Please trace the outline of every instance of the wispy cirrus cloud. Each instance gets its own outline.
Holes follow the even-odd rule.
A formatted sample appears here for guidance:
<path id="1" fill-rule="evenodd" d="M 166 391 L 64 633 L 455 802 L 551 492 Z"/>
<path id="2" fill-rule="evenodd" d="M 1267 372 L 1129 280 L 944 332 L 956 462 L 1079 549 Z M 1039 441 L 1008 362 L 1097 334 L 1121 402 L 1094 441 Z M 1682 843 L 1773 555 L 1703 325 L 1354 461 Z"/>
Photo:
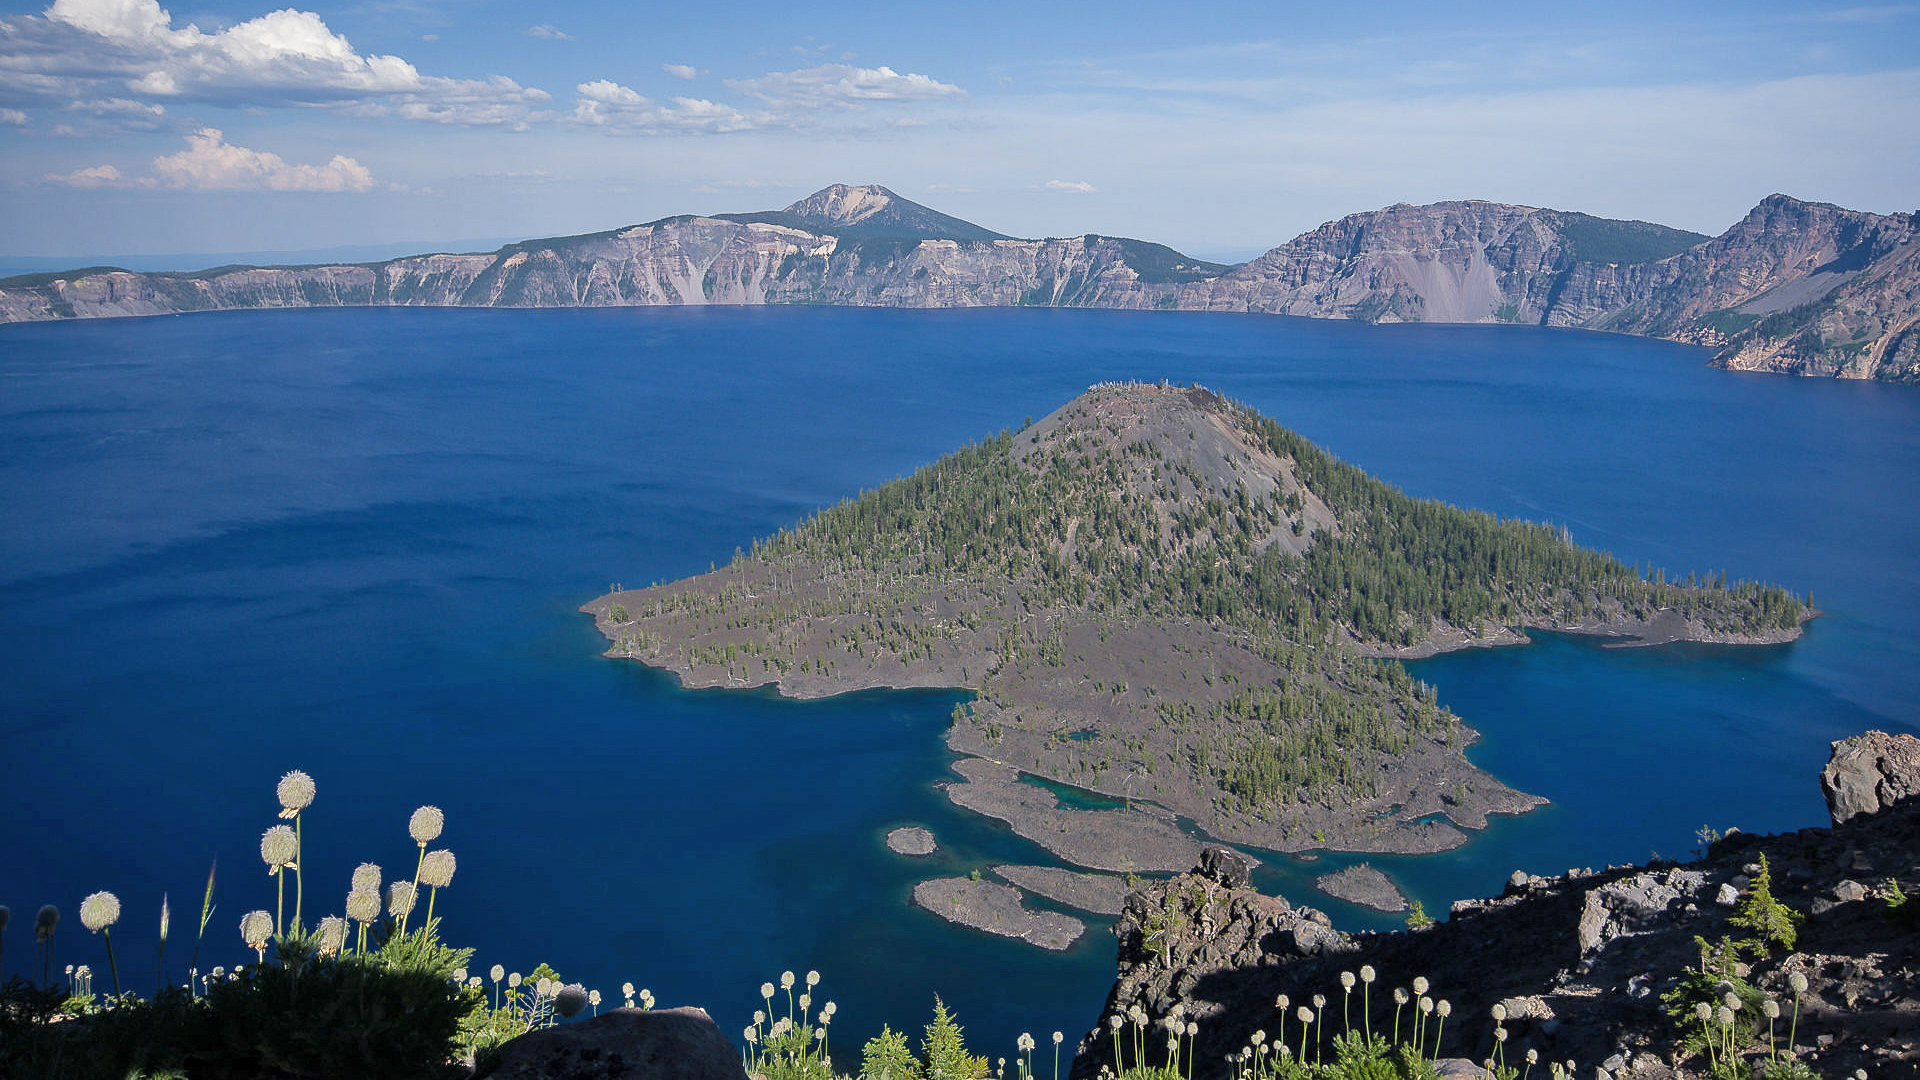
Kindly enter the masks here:
<path id="1" fill-rule="evenodd" d="M 1044 190 L 1056 192 L 1075 193 L 1093 193 L 1098 192 L 1098 188 L 1092 184 L 1084 181 L 1068 181 L 1057 179 L 1051 179 L 1041 185 Z"/>
<path id="2" fill-rule="evenodd" d="M 549 23 L 543 23 L 529 27 L 523 32 L 523 36 L 555 40 L 573 40 L 572 35 L 561 30 Z"/>
<path id="3" fill-rule="evenodd" d="M 657 102 L 624 85 L 605 79 L 579 84 L 576 88 L 577 98 L 571 120 L 577 124 L 630 134 L 715 134 L 750 130 L 764 125 L 764 120 L 758 120 L 730 106 L 703 99 L 676 96 L 667 104 Z"/>
<path id="4" fill-rule="evenodd" d="M 728 89 L 750 96 L 782 110 L 843 109 L 876 102 L 920 101 L 965 96 L 964 89 L 918 73 L 902 74 L 887 66 L 863 68 L 839 64 L 828 64 L 794 71 L 770 73 L 753 79 L 725 80 Z"/>
<path id="5" fill-rule="evenodd" d="M 476 80 L 425 75 L 400 56 L 360 54 L 315 13 L 282 8 L 209 34 L 193 24 L 178 26 L 157 0 L 56 0 L 42 15 L 0 20 L 0 89 L 21 103 L 51 105 L 80 99 L 145 98 L 241 106 L 317 105 L 456 124 L 524 126 L 539 116 L 551 96 L 504 77 Z"/>

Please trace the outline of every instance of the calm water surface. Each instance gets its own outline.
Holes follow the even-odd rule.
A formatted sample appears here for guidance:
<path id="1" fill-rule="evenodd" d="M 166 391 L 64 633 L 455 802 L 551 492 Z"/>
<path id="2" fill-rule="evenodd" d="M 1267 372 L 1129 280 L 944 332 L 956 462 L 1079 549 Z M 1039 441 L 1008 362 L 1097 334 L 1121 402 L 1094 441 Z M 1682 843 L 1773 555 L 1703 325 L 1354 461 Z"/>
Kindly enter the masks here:
<path id="1" fill-rule="evenodd" d="M 1685 854 L 1699 825 L 1775 831 L 1825 822 L 1815 776 L 1829 740 L 1870 727 L 1914 731 L 1920 714 L 1920 391 L 1716 372 L 1698 349 L 1610 336 L 1504 327 L 1378 327 L 1277 318 L 1104 312 L 753 310 L 511 311 L 357 310 L 247 313 L 0 328 L 0 900 L 18 913 L 6 963 L 22 967 L 30 912 L 49 900 L 66 911 L 55 963 L 105 961 L 73 916 L 85 892 L 113 889 L 128 911 L 116 938 L 129 982 L 147 986 L 157 904 L 171 894 L 176 945 L 215 857 L 221 882 L 202 966 L 243 960 L 235 921 L 274 896 L 255 852 L 281 772 L 303 767 L 320 785 L 308 819 L 309 916 L 339 910 L 349 870 L 363 858 L 410 870 L 406 815 L 422 802 L 443 806 L 460 872 L 437 906 L 446 937 L 516 971 L 544 961 L 614 998 L 625 979 L 738 1030 L 781 969 L 822 971 L 843 1062 L 882 1021 L 917 1032 L 939 992 L 984 1053 L 1010 1055 L 1016 1034 L 1089 1027 L 1112 977 L 1113 941 L 1098 924 L 1064 957 L 945 925 L 907 904 L 916 879 L 1046 855 L 993 822 L 956 811 L 935 788 L 950 759 L 939 739 L 955 695 L 915 691 L 792 703 L 763 692 L 681 691 L 670 677 L 599 657 L 603 642 L 575 607 L 606 589 L 692 574 L 822 505 L 910 470 L 965 441 L 1043 415 L 1099 379 L 1200 381 L 1251 404 L 1411 493 L 1556 523 L 1629 561 L 1766 579 L 1811 592 L 1826 616 L 1789 647 L 1614 650 L 1548 634 L 1532 647 L 1446 656 L 1412 666 L 1485 736 L 1472 757 L 1552 807 L 1495 825 L 1459 853 L 1376 860 L 1432 909 L 1498 889 L 1508 874 Z M 1352 858 L 1271 862 L 1258 880 L 1358 928 L 1387 922 L 1312 895 L 1306 880 Z M 908 821 L 930 825 L 945 846 L 925 862 L 892 856 L 880 837 Z"/>

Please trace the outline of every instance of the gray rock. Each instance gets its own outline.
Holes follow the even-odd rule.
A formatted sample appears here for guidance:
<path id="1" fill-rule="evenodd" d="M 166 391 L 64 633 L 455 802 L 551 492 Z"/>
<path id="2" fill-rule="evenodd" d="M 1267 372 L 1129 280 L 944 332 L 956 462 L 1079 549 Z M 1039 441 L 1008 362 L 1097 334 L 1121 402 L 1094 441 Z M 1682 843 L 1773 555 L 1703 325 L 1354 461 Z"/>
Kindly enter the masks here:
<path id="1" fill-rule="evenodd" d="M 1869 894 L 1864 884 L 1848 879 L 1837 883 L 1832 892 L 1835 899 L 1841 902 L 1850 902 L 1862 900 Z"/>
<path id="2" fill-rule="evenodd" d="M 1715 903 L 1724 907 L 1732 907 L 1736 905 L 1739 899 L 1739 891 L 1729 882 L 1720 884 L 1715 896 Z"/>
<path id="3" fill-rule="evenodd" d="M 885 838 L 888 848 L 898 854 L 913 856 L 923 856 L 931 854 L 937 849 L 937 842 L 930 830 L 917 826 L 904 826 L 890 831 Z"/>
<path id="4" fill-rule="evenodd" d="M 1829 762 L 1821 772 L 1821 785 L 1834 824 L 1839 824 L 1857 815 L 1875 813 L 1907 797 L 1920 794 L 1920 738 L 1871 730 L 1863 734 L 1834 742 Z"/>
<path id="5" fill-rule="evenodd" d="M 738 1053 L 704 1010 L 693 1008 L 650 1010 L 619 1008 L 591 1019 L 530 1032 L 502 1045 L 497 1056 L 475 1073 L 475 1080 L 488 1077 L 498 1080 L 745 1080 Z"/>
<path id="6" fill-rule="evenodd" d="M 1245 888 L 1250 884 L 1251 868 L 1249 861 L 1231 849 L 1214 846 L 1205 848 L 1201 853 L 1198 872 L 1227 888 Z"/>

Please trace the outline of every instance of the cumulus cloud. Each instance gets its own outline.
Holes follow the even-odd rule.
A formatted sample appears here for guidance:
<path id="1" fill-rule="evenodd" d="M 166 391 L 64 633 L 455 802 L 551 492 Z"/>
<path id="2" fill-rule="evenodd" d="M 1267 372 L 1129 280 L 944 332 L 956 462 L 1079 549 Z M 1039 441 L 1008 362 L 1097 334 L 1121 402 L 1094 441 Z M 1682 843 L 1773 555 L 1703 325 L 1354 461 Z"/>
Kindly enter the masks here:
<path id="1" fill-rule="evenodd" d="M 227 143 L 220 129 L 206 128 L 187 136 L 188 150 L 154 159 L 153 166 L 158 178 L 172 187 L 200 191 L 233 191 L 256 190 L 315 192 L 367 192 L 375 186 L 371 171 L 352 158 L 337 154 L 325 165 L 289 164 L 277 154 L 253 150 Z"/>
<path id="2" fill-rule="evenodd" d="M 191 24 L 175 27 L 172 15 L 155 0 L 56 0 L 40 15 L 0 21 L 0 89 L 17 99 L 49 103 L 126 94 L 234 105 L 320 104 L 455 123 L 524 125 L 548 98 L 543 92 L 519 86 L 510 79 L 468 80 L 425 75 L 398 55 L 361 55 L 315 13 L 282 8 L 210 34 Z"/>
<path id="3" fill-rule="evenodd" d="M 123 178 L 118 169 L 111 165 L 101 165 L 79 169 L 65 174 L 47 174 L 43 179 L 44 183 L 54 184 L 82 188 L 94 188 L 119 185 Z"/>
<path id="4" fill-rule="evenodd" d="M 1082 181 L 1068 181 L 1056 179 L 1052 179 L 1042 185 L 1045 190 L 1058 192 L 1079 193 L 1093 193 L 1100 190 L 1090 183 Z"/>
<path id="5" fill-rule="evenodd" d="M 901 74 L 889 67 L 862 68 L 839 64 L 830 64 L 788 72 L 775 72 L 753 79 L 725 81 L 729 89 L 759 99 L 782 110 L 856 107 L 864 103 L 888 101 L 920 101 L 965 96 L 965 90 L 918 73 Z"/>
<path id="6" fill-rule="evenodd" d="M 711 134 L 750 130 L 763 124 L 732 107 L 703 99 L 675 96 L 668 105 L 657 103 L 626 86 L 604 79 L 580 84 L 575 88 L 578 96 L 572 118 L 575 123 L 623 133 L 650 134 Z"/>
<path id="7" fill-rule="evenodd" d="M 5 124 L 13 126 L 27 126 L 30 121 L 28 116 L 24 111 L 8 108 L 0 108 L 0 124 Z"/>
<path id="8" fill-rule="evenodd" d="M 698 75 L 697 69 L 692 66 L 683 64 L 662 64 L 662 70 L 674 77 L 689 81 L 695 80 Z"/>
<path id="9" fill-rule="evenodd" d="M 529 27 L 522 33 L 526 36 L 546 39 L 561 40 L 572 40 L 572 35 L 560 30 L 551 24 L 544 23 Z"/>

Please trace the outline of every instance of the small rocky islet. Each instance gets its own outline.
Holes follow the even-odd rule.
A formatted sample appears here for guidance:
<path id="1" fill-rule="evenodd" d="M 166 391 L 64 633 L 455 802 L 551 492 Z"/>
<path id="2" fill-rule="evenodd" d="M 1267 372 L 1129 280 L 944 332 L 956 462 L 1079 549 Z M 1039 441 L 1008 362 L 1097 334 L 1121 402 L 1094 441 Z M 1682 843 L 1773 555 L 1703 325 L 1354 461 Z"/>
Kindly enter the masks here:
<path id="1" fill-rule="evenodd" d="M 888 848 L 897 854 L 916 857 L 931 855 L 938 849 L 938 843 L 933 833 L 924 827 L 916 826 L 901 826 L 886 833 L 885 842 Z"/>
<path id="2" fill-rule="evenodd" d="M 1385 913 L 1396 913 L 1409 910 L 1408 900 L 1387 874 L 1365 862 L 1316 878 L 1314 884 L 1316 889 L 1329 896 Z"/>

